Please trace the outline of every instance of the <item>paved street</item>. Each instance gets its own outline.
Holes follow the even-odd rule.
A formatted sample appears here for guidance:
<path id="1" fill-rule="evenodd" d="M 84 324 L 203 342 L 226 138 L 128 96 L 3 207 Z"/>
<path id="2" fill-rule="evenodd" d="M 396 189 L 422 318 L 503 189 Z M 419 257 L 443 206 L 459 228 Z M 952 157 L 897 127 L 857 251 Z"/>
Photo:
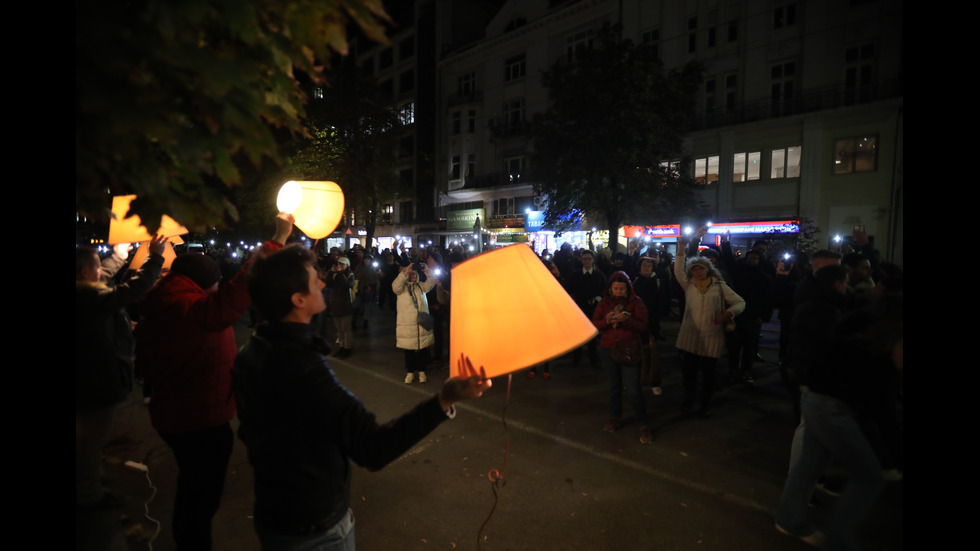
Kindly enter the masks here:
<path id="1" fill-rule="evenodd" d="M 795 420 L 789 399 L 781 387 L 775 362 L 776 326 L 766 326 L 762 354 L 769 362 L 758 367 L 755 386 L 732 386 L 716 394 L 715 416 L 706 420 L 680 414 L 680 372 L 672 345 L 679 324 L 667 321 L 662 352 L 665 371 L 664 395 L 655 397 L 647 390 L 648 406 L 655 429 L 653 445 L 640 445 L 638 427 L 630 423 L 614 433 L 604 433 L 607 389 L 604 374 L 585 363 L 574 369 L 568 357 L 553 362 L 551 381 L 514 374 L 508 398 L 508 378 L 494 379 L 494 387 L 483 399 L 461 404 L 457 418 L 446 422 L 407 454 L 376 474 L 355 466 L 352 493 L 358 550 L 751 550 L 809 549 L 805 544 L 775 532 L 771 516 L 784 481 Z M 163 526 L 151 549 L 173 550 L 169 521 L 176 471 L 171 451 L 153 431 L 138 392 L 118 413 L 106 471 L 110 490 L 127 498 L 123 535 L 117 533 L 116 548 L 102 540 L 88 548 L 146 550 L 156 526 L 144 516 L 144 506 Z M 394 348 L 394 314 L 387 310 L 373 314 L 369 331 L 357 329 L 354 355 L 331 363 L 339 379 L 384 421 L 399 414 L 434 392 L 448 375 L 447 369 L 429 371 L 429 383 L 404 385 L 401 352 Z M 221 508 L 214 522 L 215 550 L 259 550 L 252 524 L 252 475 L 242 443 L 236 440 Z M 865 549 L 889 551 L 903 549 L 903 484 L 890 482 L 862 532 Z M 120 510 L 77 516 L 76 535 L 116 530 Z M 835 497 L 817 493 L 818 506 L 810 509 L 818 524 L 831 512 Z M 120 465 L 128 459 L 146 463 L 155 494 L 144 475 Z M 486 474 L 493 468 L 505 473 L 495 495 Z M 235 326 L 241 344 L 250 332 L 242 320 Z M 721 377 L 728 373 L 724 357 L 718 365 Z M 501 346 L 507 346 L 506 328 L 501 327 Z"/>

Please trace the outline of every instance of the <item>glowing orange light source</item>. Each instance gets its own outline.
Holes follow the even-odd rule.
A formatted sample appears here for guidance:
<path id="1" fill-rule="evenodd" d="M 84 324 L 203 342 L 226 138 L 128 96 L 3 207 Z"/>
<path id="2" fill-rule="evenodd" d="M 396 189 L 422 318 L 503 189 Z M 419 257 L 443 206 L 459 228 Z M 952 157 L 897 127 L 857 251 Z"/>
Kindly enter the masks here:
<path id="1" fill-rule="evenodd" d="M 532 250 L 525 245 L 519 244 L 495 250 L 461 263 L 452 270 L 450 352 L 451 375 L 459 376 L 457 361 L 461 354 L 468 356 L 476 366 L 484 365 L 488 377 L 503 375 L 553 359 L 577 348 L 595 336 L 597 330 Z"/>
<path id="2" fill-rule="evenodd" d="M 176 258 L 176 254 L 174 248 L 174 244 L 179 244 L 184 242 L 180 237 L 173 237 L 168 240 L 163 255 L 164 259 L 163 270 L 169 269 L 172 263 Z M 130 269 L 134 270 L 138 270 L 148 258 L 149 254 L 149 241 L 140 244 L 140 245 L 132 259 Z"/>
<path id="3" fill-rule="evenodd" d="M 149 241 L 153 236 L 149 233 L 138 215 L 128 216 L 131 202 L 138 196 L 134 195 L 126 195 L 124 196 L 114 196 L 112 203 L 112 216 L 110 223 L 108 244 L 132 243 Z M 162 215 L 160 222 L 159 234 L 170 237 L 186 234 L 189 230 L 167 215 Z"/>
<path id="4" fill-rule="evenodd" d="M 280 190 L 277 199 L 277 206 L 279 211 L 293 214 L 295 221 L 294 225 L 312 239 L 320 239 L 329 235 L 334 231 L 342 219 L 345 205 L 344 196 L 342 191 L 337 183 L 329 181 L 287 181 Z"/>

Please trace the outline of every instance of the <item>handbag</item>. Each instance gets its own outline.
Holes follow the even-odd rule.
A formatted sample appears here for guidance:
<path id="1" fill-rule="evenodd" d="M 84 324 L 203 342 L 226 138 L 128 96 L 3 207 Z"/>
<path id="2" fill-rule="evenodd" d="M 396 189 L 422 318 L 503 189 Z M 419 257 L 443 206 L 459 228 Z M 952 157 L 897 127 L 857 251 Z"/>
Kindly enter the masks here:
<path id="1" fill-rule="evenodd" d="M 417 324 L 425 330 L 430 331 L 434 329 L 435 319 L 430 313 L 421 311 L 418 302 L 410 288 L 408 291 L 411 299 L 418 312 L 417 317 Z M 419 286 L 420 292 L 421 294 L 421 286 Z"/>
<path id="2" fill-rule="evenodd" d="M 434 326 L 434 317 L 430 313 L 426 312 L 419 311 L 417 317 L 417 322 L 419 326 L 428 331 L 433 330 Z"/>
<path id="3" fill-rule="evenodd" d="M 638 341 L 622 341 L 618 339 L 618 329 L 614 329 L 614 336 L 615 340 L 611 352 L 611 357 L 614 362 L 621 365 L 633 366 L 639 364 L 640 360 L 640 346 Z"/>
<path id="4" fill-rule="evenodd" d="M 736 323 L 734 318 L 727 320 L 722 324 L 725 332 L 734 332 L 736 328 Z M 726 309 L 727 302 L 724 295 L 721 282 L 719 281 L 718 289 L 721 298 L 721 302 L 722 314 Z"/>

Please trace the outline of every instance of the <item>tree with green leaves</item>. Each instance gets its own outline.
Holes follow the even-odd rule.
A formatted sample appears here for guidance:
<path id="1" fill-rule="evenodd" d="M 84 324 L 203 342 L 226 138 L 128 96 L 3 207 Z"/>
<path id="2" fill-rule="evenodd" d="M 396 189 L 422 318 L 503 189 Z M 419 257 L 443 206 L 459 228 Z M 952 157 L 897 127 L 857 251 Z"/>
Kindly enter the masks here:
<path id="1" fill-rule="evenodd" d="M 648 49 L 621 38 L 620 29 L 607 23 L 597 32 L 592 48 L 576 50 L 573 61 L 561 60 L 542 76 L 549 93 L 550 108 L 534 117 L 530 133 L 533 143 L 531 175 L 537 193 L 547 197 L 546 224 L 560 230 L 569 223 L 569 213 L 584 213 L 589 219 L 605 221 L 611 237 L 610 247 L 616 251 L 618 228 L 625 223 L 642 224 L 664 219 L 677 220 L 678 216 L 698 209 L 692 178 L 681 164 L 663 162 L 681 157 L 681 142 L 701 77 L 701 67 L 692 63 L 678 71 L 665 72 L 661 64 Z"/>
<path id="2" fill-rule="evenodd" d="M 151 227 L 164 212 L 199 233 L 208 225 L 225 225 L 238 219 L 237 210 L 227 197 L 228 187 L 241 183 L 240 162 L 260 163 L 280 160 L 276 129 L 298 137 L 307 134 L 303 122 L 306 98 L 297 78 L 304 75 L 315 83 L 324 83 L 323 70 L 335 53 L 347 54 L 347 24 L 355 22 L 369 38 L 385 43 L 385 23 L 389 21 L 380 0 L 326 0 L 314 2 L 295 0 L 108 0 L 76 3 L 76 211 L 95 220 L 109 220 L 109 195 L 138 194 L 131 207 Z"/>

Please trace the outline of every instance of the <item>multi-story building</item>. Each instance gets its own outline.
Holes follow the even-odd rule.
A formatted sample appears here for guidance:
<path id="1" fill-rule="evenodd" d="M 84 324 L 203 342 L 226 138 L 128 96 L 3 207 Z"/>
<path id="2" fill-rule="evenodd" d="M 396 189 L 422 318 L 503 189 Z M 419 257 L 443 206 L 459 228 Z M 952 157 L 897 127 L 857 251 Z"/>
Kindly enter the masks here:
<path id="1" fill-rule="evenodd" d="M 542 205 L 524 174 L 533 158 L 522 130 L 534 113 L 548 109 L 547 97 L 539 75 L 557 62 L 573 60 L 576 49 L 590 47 L 593 35 L 603 22 L 620 23 L 625 37 L 654 50 L 667 71 L 694 60 L 705 67 L 699 107 L 684 145 L 714 222 L 773 222 L 802 219 L 818 226 L 817 244 L 828 244 L 836 234 L 849 235 L 854 226 L 864 226 L 887 258 L 902 261 L 902 189 L 903 97 L 902 3 L 886 0 L 811 0 L 803 1 L 747 0 L 739 2 L 607 0 L 549 1 L 510 0 L 474 35 L 483 37 L 449 51 L 441 57 L 437 119 L 438 165 L 435 172 L 439 207 L 447 212 L 483 209 L 487 227 L 505 240 L 504 226 L 525 230 L 521 215 Z M 679 224 L 681 220 L 635 220 L 634 224 Z M 453 21 L 447 14 L 439 14 L 439 26 Z M 466 3 L 453 2 L 448 8 L 461 11 Z"/>
<path id="2" fill-rule="evenodd" d="M 357 58 L 401 102 L 414 104 L 413 151 L 401 169 L 404 193 L 390 204 L 390 224 L 378 232 L 442 235 L 471 232 L 477 216 L 496 242 L 535 241 L 539 249 L 558 244 L 528 227 L 528 211 L 540 211 L 547 198 L 537 197 L 526 175 L 534 152 L 524 132 L 533 115 L 549 108 L 540 74 L 557 63 L 573 61 L 579 48 L 590 48 L 597 29 L 605 22 L 622 24 L 623 36 L 654 51 L 667 71 L 695 60 L 704 66 L 704 79 L 684 146 L 711 220 L 717 224 L 763 231 L 768 223 L 801 220 L 817 227 L 817 246 L 829 245 L 835 235 L 849 235 L 854 226 L 863 226 L 887 259 L 902 262 L 903 2 L 890 0 L 692 0 L 670 1 L 642 0 L 421 0 L 414 3 L 414 13 L 394 30 L 392 48 L 372 48 Z M 679 225 L 684 220 L 629 220 L 636 226 Z M 581 242 L 583 235 L 570 232 L 562 238 Z M 624 244 L 623 228 L 613 228 Z"/>

